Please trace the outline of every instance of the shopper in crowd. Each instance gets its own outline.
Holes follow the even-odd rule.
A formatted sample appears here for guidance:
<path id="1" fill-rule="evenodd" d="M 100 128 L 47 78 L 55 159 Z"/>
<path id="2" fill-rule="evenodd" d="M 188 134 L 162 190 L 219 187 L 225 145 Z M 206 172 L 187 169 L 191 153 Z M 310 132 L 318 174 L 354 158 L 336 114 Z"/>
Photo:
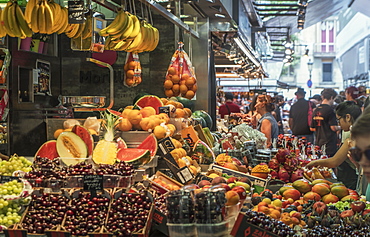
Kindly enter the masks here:
<path id="1" fill-rule="evenodd" d="M 351 138 L 353 141 L 353 143 L 349 153 L 351 157 L 354 161 L 358 163 L 362 170 L 362 174 L 366 177 L 368 183 L 370 182 L 370 148 L 369 150 L 370 144 L 370 106 L 365 108 L 363 113 L 357 120 L 352 127 L 351 132 Z M 367 185 L 366 198 L 370 202 L 370 185 Z"/>
<path id="2" fill-rule="evenodd" d="M 277 122 L 271 113 L 274 109 L 275 107 L 273 99 L 271 96 L 262 94 L 263 95 L 258 95 L 255 106 L 257 113 L 261 115 L 261 118 L 258 120 L 256 128 L 263 133 L 264 133 L 267 139 L 267 148 L 271 148 L 273 140 L 277 138 L 279 133 L 278 129 L 278 125 Z"/>
<path id="3" fill-rule="evenodd" d="M 359 92 L 358 88 L 354 87 L 355 86 L 351 86 L 347 88 L 346 88 L 345 92 L 345 96 L 347 101 L 354 101 L 360 105 L 361 106 L 363 105 L 363 101 L 357 97 L 359 97 Z"/>
<path id="4" fill-rule="evenodd" d="M 337 133 L 340 129 L 337 122 L 334 110 L 332 107 L 334 103 L 334 100 L 338 93 L 331 88 L 327 88 L 320 92 L 323 100 L 321 104 L 314 110 L 311 126 L 311 131 L 315 132 L 315 144 L 321 146 L 326 145 L 326 153 L 330 158 L 336 153 L 337 149 Z"/>
<path id="5" fill-rule="evenodd" d="M 230 92 L 226 92 L 225 95 L 225 99 L 226 99 L 225 103 L 220 106 L 219 109 L 219 114 L 221 118 L 224 118 L 225 115 L 229 115 L 232 113 L 240 113 L 240 109 L 239 105 L 235 104 L 233 101 L 234 97 L 232 93 Z"/>
<path id="6" fill-rule="evenodd" d="M 321 159 L 312 161 L 307 165 L 308 169 L 314 166 L 319 166 L 331 168 L 337 168 L 337 177 L 339 181 L 346 185 L 347 188 L 356 189 L 357 179 L 358 178 L 355 165 L 348 159 L 347 154 L 349 150 L 349 142 L 350 138 L 347 138 L 342 144 L 340 148 L 333 157 L 325 159 Z M 359 116 L 361 115 L 361 108 L 355 102 L 351 101 L 347 101 L 339 104 L 336 109 L 336 118 L 341 128 L 345 131 L 350 131 L 351 127 Z"/>
<path id="7" fill-rule="evenodd" d="M 295 94 L 297 98 L 297 102 L 292 105 L 290 110 L 289 117 L 289 126 L 292 132 L 292 134 L 300 138 L 305 137 L 307 141 L 313 143 L 314 138 L 313 133 L 310 129 L 310 124 L 312 120 L 313 108 L 314 110 L 315 106 L 312 102 L 305 100 L 305 96 L 306 92 L 302 88 L 298 88 Z"/>
<path id="8" fill-rule="evenodd" d="M 279 134 L 284 134 L 283 123 L 283 110 L 282 106 L 284 105 L 285 101 L 284 102 L 284 97 L 280 95 L 277 95 L 275 98 L 276 103 L 275 108 L 275 109 L 272 113 L 278 124 L 279 132 Z"/>
<path id="9" fill-rule="evenodd" d="M 317 94 L 316 94 L 310 98 L 310 101 L 315 104 L 316 107 L 321 104 L 322 100 L 321 95 Z"/>

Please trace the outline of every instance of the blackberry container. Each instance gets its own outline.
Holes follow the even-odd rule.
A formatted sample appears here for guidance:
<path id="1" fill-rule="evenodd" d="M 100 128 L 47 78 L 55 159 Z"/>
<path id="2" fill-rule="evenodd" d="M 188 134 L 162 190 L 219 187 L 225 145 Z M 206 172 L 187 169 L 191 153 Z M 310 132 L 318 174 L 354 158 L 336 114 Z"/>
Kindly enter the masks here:
<path id="1" fill-rule="evenodd" d="M 177 224 L 190 224 L 195 222 L 194 207 L 193 194 L 193 190 L 185 189 L 179 189 L 181 190 L 177 190 L 169 192 L 166 199 L 166 203 L 168 211 L 168 223 Z"/>
<path id="2" fill-rule="evenodd" d="M 217 224 L 225 221 L 226 214 L 225 209 L 226 198 L 225 195 L 225 189 L 220 187 L 216 186 L 207 189 L 203 189 L 195 195 L 195 216 L 197 224 Z"/>

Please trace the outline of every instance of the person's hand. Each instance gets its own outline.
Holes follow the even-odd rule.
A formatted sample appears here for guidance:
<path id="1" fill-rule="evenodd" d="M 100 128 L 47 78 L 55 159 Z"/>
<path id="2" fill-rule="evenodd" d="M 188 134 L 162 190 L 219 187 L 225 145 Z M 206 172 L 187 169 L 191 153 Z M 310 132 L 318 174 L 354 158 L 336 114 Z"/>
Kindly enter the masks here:
<path id="1" fill-rule="evenodd" d="M 304 167 L 311 168 L 318 165 L 316 164 L 317 162 L 317 161 L 315 160 L 310 162 Z"/>

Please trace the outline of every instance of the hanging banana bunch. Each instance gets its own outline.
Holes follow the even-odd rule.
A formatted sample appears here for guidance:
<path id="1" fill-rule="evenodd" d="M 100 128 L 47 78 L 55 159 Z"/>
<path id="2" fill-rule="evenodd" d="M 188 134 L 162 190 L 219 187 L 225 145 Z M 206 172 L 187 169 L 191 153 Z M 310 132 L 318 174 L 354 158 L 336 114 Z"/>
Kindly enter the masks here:
<path id="1" fill-rule="evenodd" d="M 8 34 L 7 33 L 4 27 L 3 28 L 2 19 L 3 11 L 1 7 L 0 8 L 0 38 L 4 37 Z"/>
<path id="2" fill-rule="evenodd" d="M 17 3 L 18 2 L 9 1 L 6 6 L 2 11 L 1 16 L 1 21 L 3 24 L 1 29 L 0 35 L 3 35 L 5 31 L 7 33 L 6 34 L 12 37 L 18 37 L 23 39 L 27 37 L 31 37 L 32 36 L 32 32 L 27 23 L 25 19 L 25 17 L 20 7 Z"/>
<path id="3" fill-rule="evenodd" d="M 154 27 L 150 24 L 145 21 L 140 21 L 137 16 L 133 15 L 126 11 L 119 10 L 115 18 L 112 23 L 98 33 L 102 36 L 107 37 L 105 43 L 105 49 L 121 51 L 133 52 L 137 53 L 144 52 L 149 52 L 154 50 L 158 44 L 159 40 L 159 31 Z"/>

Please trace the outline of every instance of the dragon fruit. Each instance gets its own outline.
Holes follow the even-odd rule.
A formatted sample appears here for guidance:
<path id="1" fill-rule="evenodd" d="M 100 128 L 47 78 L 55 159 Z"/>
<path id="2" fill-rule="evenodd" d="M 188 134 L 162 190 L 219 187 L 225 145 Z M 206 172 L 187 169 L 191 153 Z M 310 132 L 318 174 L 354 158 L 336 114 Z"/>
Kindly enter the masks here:
<path id="1" fill-rule="evenodd" d="M 303 176 L 304 171 L 303 170 L 299 168 L 299 169 L 296 170 L 292 172 L 290 179 L 291 182 L 293 182 L 304 177 Z"/>
<path id="2" fill-rule="evenodd" d="M 284 149 L 282 148 L 280 149 L 279 149 L 276 155 L 276 159 L 280 162 L 278 163 L 284 163 L 286 158 L 286 157 L 290 155 L 290 151 L 288 149 Z"/>
<path id="3" fill-rule="evenodd" d="M 280 167 L 278 174 L 278 178 L 283 181 L 285 182 L 289 182 L 290 176 L 286 169 L 282 166 L 283 167 Z"/>
<path id="4" fill-rule="evenodd" d="M 273 169 L 270 173 L 272 179 L 277 179 L 278 177 L 278 172 L 274 170 Z"/>
<path id="5" fill-rule="evenodd" d="M 269 168 L 274 170 L 278 170 L 279 166 L 279 162 L 276 158 L 272 158 L 269 162 L 268 164 Z"/>

